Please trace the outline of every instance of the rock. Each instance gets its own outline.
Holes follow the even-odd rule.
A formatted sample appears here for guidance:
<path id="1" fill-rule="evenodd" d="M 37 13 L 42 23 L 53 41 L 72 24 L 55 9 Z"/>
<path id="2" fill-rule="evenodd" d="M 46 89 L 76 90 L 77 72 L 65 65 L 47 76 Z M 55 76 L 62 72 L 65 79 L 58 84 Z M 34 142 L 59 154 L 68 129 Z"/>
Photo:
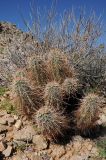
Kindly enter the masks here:
<path id="1" fill-rule="evenodd" d="M 14 140 L 13 145 L 14 143 L 14 148 L 18 146 L 19 147 L 26 146 L 26 142 L 22 141 L 18 141 Z"/>
<path id="2" fill-rule="evenodd" d="M 40 156 L 35 155 L 34 151 L 33 153 L 29 153 L 27 156 L 26 154 L 21 152 L 22 153 L 18 153 L 18 154 L 14 156 L 12 160 L 40 160 L 42 159 L 38 157 Z"/>
<path id="3" fill-rule="evenodd" d="M 90 152 L 93 146 L 92 145 L 92 144 L 88 144 L 90 145 L 87 145 L 87 148 Z"/>
<path id="4" fill-rule="evenodd" d="M 7 114 L 8 113 L 4 110 L 3 110 L 1 111 L 0 112 L 0 117 L 1 117 Z"/>
<path id="5" fill-rule="evenodd" d="M 70 150 L 72 151 L 73 144 L 71 140 L 65 147 L 67 151 L 71 151 Z"/>
<path id="6" fill-rule="evenodd" d="M 101 120 L 102 124 L 106 124 L 106 115 L 102 115 L 101 118 Z"/>
<path id="7" fill-rule="evenodd" d="M 39 158 L 39 160 L 53 160 L 53 158 L 49 155 L 48 154 L 46 151 L 39 151 L 37 154 L 35 151 L 35 156 L 36 154 Z M 37 158 L 37 160 L 38 160 L 38 159 Z"/>
<path id="8" fill-rule="evenodd" d="M 15 120 L 13 116 L 9 114 L 6 114 L 3 118 L 7 120 L 9 126 L 10 126 L 15 123 Z"/>
<path id="9" fill-rule="evenodd" d="M 7 128 L 8 132 L 9 132 L 13 131 L 13 127 L 12 126 L 8 126 Z"/>
<path id="10" fill-rule="evenodd" d="M 15 122 L 15 127 L 18 129 L 20 129 L 22 125 L 22 121 L 21 120 L 17 120 L 16 124 Z"/>
<path id="11" fill-rule="evenodd" d="M 66 151 L 64 146 L 57 145 L 53 145 L 51 146 L 52 152 L 52 154 L 51 154 L 54 159 L 56 157 L 58 159 L 62 157 L 62 156 L 66 154 Z"/>
<path id="12" fill-rule="evenodd" d="M 14 138 L 13 136 L 14 140 L 19 141 L 31 142 L 34 135 L 36 134 L 34 129 L 32 128 L 34 127 L 28 126 L 27 126 L 22 129 L 14 132 Z"/>
<path id="13" fill-rule="evenodd" d="M 60 158 L 60 160 L 70 160 L 72 156 L 72 154 L 71 149 L 70 151 L 65 154 L 65 155 Z"/>
<path id="14" fill-rule="evenodd" d="M 73 139 L 73 141 L 76 141 L 83 142 L 83 138 L 80 136 L 74 136 Z"/>
<path id="15" fill-rule="evenodd" d="M 13 132 L 7 132 L 5 140 L 9 142 L 10 141 L 13 139 Z"/>
<path id="16" fill-rule="evenodd" d="M 5 146 L 3 142 L 0 142 L 0 152 L 4 151 L 6 146 Z"/>
<path id="17" fill-rule="evenodd" d="M 0 141 L 1 141 L 5 138 L 5 134 L 0 134 Z"/>
<path id="18" fill-rule="evenodd" d="M 71 157 L 70 160 L 87 160 L 89 158 L 85 156 L 83 156 L 75 155 Z"/>
<path id="19" fill-rule="evenodd" d="M 5 157 L 9 157 L 11 155 L 12 151 L 12 146 L 8 146 L 7 149 L 6 149 L 1 153 L 3 153 Z"/>
<path id="20" fill-rule="evenodd" d="M 0 119 L 0 124 L 5 125 L 7 124 L 7 120 L 3 117 L 1 118 Z"/>
<path id="21" fill-rule="evenodd" d="M 14 124 L 15 123 L 15 119 L 13 117 L 9 117 L 8 120 L 8 125 L 10 126 Z"/>
<path id="22" fill-rule="evenodd" d="M 0 125 L 0 133 L 7 131 L 7 127 L 4 125 Z"/>
<path id="23" fill-rule="evenodd" d="M 37 149 L 40 150 L 46 149 L 48 147 L 48 143 L 46 139 L 45 139 L 40 135 L 35 135 L 34 137 L 33 135 L 33 140 L 32 141 L 36 146 Z"/>
<path id="24" fill-rule="evenodd" d="M 79 141 L 74 141 L 73 143 L 74 153 L 75 151 L 77 154 L 78 150 L 79 152 L 82 146 L 81 142 Z"/>
<path id="25" fill-rule="evenodd" d="M 100 155 L 99 154 L 98 149 L 95 147 L 93 147 L 91 151 L 91 155 L 92 154 L 96 156 Z"/>
<path id="26" fill-rule="evenodd" d="M 18 116 L 17 115 L 13 115 L 14 119 L 17 120 L 18 120 Z"/>
<path id="27" fill-rule="evenodd" d="M 6 92 L 3 96 L 6 98 L 8 98 L 10 94 L 10 91 L 6 91 Z"/>

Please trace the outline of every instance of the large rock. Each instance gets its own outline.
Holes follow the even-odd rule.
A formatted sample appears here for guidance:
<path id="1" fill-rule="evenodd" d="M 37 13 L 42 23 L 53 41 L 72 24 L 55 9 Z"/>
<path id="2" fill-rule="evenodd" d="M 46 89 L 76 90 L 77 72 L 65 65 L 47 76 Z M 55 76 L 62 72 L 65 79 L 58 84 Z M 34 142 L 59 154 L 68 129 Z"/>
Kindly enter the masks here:
<path id="1" fill-rule="evenodd" d="M 46 139 L 45 139 L 40 135 L 35 135 L 34 137 L 33 135 L 33 140 L 32 141 L 36 146 L 37 149 L 40 150 L 46 149 L 48 147 L 48 143 Z"/>
<path id="2" fill-rule="evenodd" d="M 14 140 L 19 141 L 31 142 L 34 135 L 36 134 L 34 129 L 32 128 L 34 127 L 28 126 L 27 126 L 22 129 L 14 132 L 14 137 L 13 135 Z"/>

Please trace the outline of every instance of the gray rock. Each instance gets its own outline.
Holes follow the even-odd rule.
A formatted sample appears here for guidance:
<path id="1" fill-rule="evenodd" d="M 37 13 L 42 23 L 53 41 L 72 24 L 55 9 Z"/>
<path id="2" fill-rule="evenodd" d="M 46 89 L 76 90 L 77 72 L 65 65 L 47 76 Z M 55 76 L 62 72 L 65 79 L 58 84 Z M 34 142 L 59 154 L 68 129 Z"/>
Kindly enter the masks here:
<path id="1" fill-rule="evenodd" d="M 5 157 L 9 157 L 11 155 L 12 151 L 12 146 L 8 146 L 7 149 L 6 149 L 1 153 L 3 153 Z"/>
<path id="2" fill-rule="evenodd" d="M 34 137 L 33 135 L 33 140 L 32 141 L 36 146 L 37 149 L 40 150 L 46 149 L 48 147 L 48 143 L 46 139 L 45 139 L 40 135 L 35 135 Z"/>

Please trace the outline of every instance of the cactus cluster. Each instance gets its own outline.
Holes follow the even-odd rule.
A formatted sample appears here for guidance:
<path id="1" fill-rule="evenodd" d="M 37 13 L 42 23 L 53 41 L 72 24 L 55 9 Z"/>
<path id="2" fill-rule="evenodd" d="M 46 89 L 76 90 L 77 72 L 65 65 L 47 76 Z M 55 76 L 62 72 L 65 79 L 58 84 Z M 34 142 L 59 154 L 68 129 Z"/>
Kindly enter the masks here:
<path id="1" fill-rule="evenodd" d="M 21 71 L 26 75 L 20 78 L 18 73 L 18 78 L 14 78 L 13 83 L 13 88 L 12 93 L 15 92 L 14 95 L 17 95 L 13 98 L 16 100 L 17 98 L 20 103 L 20 107 L 25 111 L 23 112 L 30 116 L 30 118 L 36 123 L 42 134 L 48 138 L 55 139 L 60 135 L 63 135 L 64 130 L 71 128 L 71 123 L 75 123 L 74 125 L 76 129 L 82 132 L 89 130 L 95 126 L 99 116 L 100 107 L 102 107 L 104 102 L 102 98 L 98 95 L 94 93 L 90 93 L 83 95 L 77 105 L 77 110 L 76 107 L 72 113 L 72 109 L 67 113 L 66 107 L 69 102 L 73 104 L 72 100 L 66 102 L 65 97 L 69 97 L 67 98 L 74 97 L 76 102 L 78 98 L 76 93 L 80 92 L 79 88 L 83 86 L 79 83 L 75 69 L 71 65 L 67 55 L 59 50 L 54 49 L 47 54 L 43 57 L 35 56 L 28 59 L 28 64 L 26 72 Z M 16 107 L 19 103 L 15 103 Z"/>

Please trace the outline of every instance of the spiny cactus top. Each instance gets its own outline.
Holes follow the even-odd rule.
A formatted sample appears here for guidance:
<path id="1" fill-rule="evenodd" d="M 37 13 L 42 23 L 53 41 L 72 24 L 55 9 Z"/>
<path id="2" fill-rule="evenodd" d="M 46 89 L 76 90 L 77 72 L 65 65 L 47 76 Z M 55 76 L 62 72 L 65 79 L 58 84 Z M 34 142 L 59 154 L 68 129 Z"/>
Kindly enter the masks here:
<path id="1" fill-rule="evenodd" d="M 56 107 L 54 106 L 59 106 L 62 102 L 62 90 L 60 84 L 56 82 L 51 82 L 47 84 L 44 91 L 44 97 L 46 105 L 50 105 Z"/>
<path id="2" fill-rule="evenodd" d="M 76 78 L 66 78 L 63 83 L 62 85 L 63 91 L 64 89 L 65 94 L 69 96 L 75 94 L 76 90 L 77 91 L 79 84 L 78 83 L 78 79 Z"/>
<path id="3" fill-rule="evenodd" d="M 55 49 L 55 52 L 51 51 L 50 52 L 49 56 L 48 54 L 48 59 L 47 63 L 49 67 L 50 71 L 51 69 L 52 79 L 60 83 L 63 82 L 64 79 L 68 77 L 73 77 L 73 75 L 75 75 L 73 68 L 70 66 L 69 61 L 67 57 L 68 56 L 63 53 L 60 52 L 62 51 L 56 51 Z"/>
<path id="4" fill-rule="evenodd" d="M 47 83 L 49 76 L 48 78 L 48 74 L 45 61 L 44 57 L 36 56 L 35 57 L 31 57 L 29 60 L 29 68 L 31 72 L 32 79 L 34 80 L 36 85 L 43 85 Z"/>

